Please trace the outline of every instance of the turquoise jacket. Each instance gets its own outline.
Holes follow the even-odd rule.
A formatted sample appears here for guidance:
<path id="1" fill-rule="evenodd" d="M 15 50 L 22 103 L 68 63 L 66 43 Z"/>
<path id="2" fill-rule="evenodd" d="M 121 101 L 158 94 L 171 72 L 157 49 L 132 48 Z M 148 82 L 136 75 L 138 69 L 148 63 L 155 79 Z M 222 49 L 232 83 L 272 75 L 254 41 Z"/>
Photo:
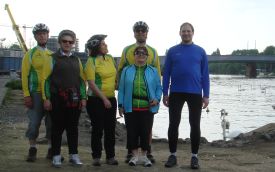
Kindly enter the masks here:
<path id="1" fill-rule="evenodd" d="M 126 113 L 132 112 L 132 99 L 134 83 L 135 76 L 136 72 L 136 68 L 134 64 L 129 66 L 125 67 L 122 72 L 120 79 L 118 93 L 118 107 L 123 108 L 125 113 Z M 144 75 L 144 79 L 147 89 L 147 93 L 149 102 L 153 100 L 158 100 L 156 101 L 160 102 L 162 93 L 162 88 L 159 75 L 157 69 L 152 66 L 148 65 L 145 69 Z M 149 108 L 152 113 L 157 113 L 159 109 L 159 103 L 158 105 Z"/>

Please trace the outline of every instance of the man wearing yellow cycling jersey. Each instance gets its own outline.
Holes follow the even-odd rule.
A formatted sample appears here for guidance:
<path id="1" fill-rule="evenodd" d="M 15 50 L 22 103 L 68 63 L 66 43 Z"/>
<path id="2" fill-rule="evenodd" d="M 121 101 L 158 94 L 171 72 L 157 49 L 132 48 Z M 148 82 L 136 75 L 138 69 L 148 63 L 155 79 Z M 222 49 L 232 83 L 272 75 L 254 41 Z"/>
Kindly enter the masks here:
<path id="1" fill-rule="evenodd" d="M 27 162 L 34 162 L 36 159 L 37 150 L 36 145 L 36 140 L 39 134 L 39 128 L 43 117 L 45 116 L 46 136 L 49 142 L 49 147 L 48 151 L 47 158 L 51 158 L 51 150 L 50 137 L 51 139 L 50 128 L 51 122 L 47 115 L 45 115 L 41 93 L 41 87 L 42 71 L 45 58 L 49 58 L 52 52 L 46 48 L 46 44 L 48 40 L 49 36 L 49 29 L 44 23 L 39 23 L 34 26 L 33 31 L 34 37 L 37 42 L 37 46 L 28 51 L 23 58 L 22 65 L 22 85 L 24 97 L 24 101 L 25 105 L 28 109 L 27 114 L 28 114 L 29 122 L 28 128 L 26 132 L 26 137 L 28 137 L 30 146 L 29 151 L 27 158 Z"/>
<path id="2" fill-rule="evenodd" d="M 148 25 L 144 22 L 142 21 L 138 21 L 133 25 L 134 36 L 136 40 L 136 43 L 130 45 L 125 47 L 122 53 L 118 68 L 118 82 L 122 71 L 124 67 L 134 64 L 134 50 L 139 46 L 145 46 L 148 52 L 147 63 L 148 64 L 153 66 L 156 67 L 158 72 L 159 76 L 161 76 L 160 65 L 160 63 L 158 55 L 156 50 L 152 47 L 147 44 L 146 45 L 147 36 L 149 29 Z M 155 162 L 154 158 L 151 153 L 151 147 L 150 145 L 148 152 L 147 151 L 147 156 L 151 161 L 153 163 Z M 125 161 L 127 164 L 132 157 L 131 150 L 128 150 L 128 154 L 126 157 L 126 161 Z M 151 132 L 149 139 L 149 143 L 151 144 L 152 137 L 152 133 Z M 128 148 L 128 141 L 127 143 L 127 150 Z"/>

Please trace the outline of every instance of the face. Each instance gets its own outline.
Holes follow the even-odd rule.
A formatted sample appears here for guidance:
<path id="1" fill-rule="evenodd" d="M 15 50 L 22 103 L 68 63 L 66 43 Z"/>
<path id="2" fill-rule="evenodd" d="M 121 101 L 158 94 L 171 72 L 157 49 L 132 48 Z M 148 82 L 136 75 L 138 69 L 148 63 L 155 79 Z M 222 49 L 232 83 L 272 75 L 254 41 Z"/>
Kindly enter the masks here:
<path id="1" fill-rule="evenodd" d="M 46 46 L 47 40 L 48 42 L 49 34 L 48 32 L 40 31 L 42 32 L 38 32 L 34 35 L 36 42 L 37 40 L 38 45 L 42 46 Z"/>
<path id="2" fill-rule="evenodd" d="M 62 50 L 62 51 L 66 53 L 71 51 L 73 47 L 74 43 L 74 39 L 70 36 L 68 35 L 63 36 L 60 40 L 60 46 Z"/>
<path id="3" fill-rule="evenodd" d="M 139 49 L 141 50 L 137 50 L 134 55 L 136 56 L 134 56 L 135 58 L 135 64 L 138 66 L 144 66 L 146 63 L 148 56 L 147 52 L 144 52 L 146 51 Z"/>
<path id="4" fill-rule="evenodd" d="M 100 48 L 99 46 L 100 50 L 100 52 L 103 56 L 104 55 L 108 53 L 108 49 L 107 45 L 103 39 L 100 44 Z"/>
<path id="5" fill-rule="evenodd" d="M 142 28 L 138 28 L 134 31 L 134 35 L 135 37 L 137 42 L 140 43 L 145 43 L 147 38 L 147 33 L 149 32 L 145 30 L 147 29 Z"/>
<path id="6" fill-rule="evenodd" d="M 179 33 L 181 37 L 182 41 L 182 43 L 188 44 L 192 43 L 192 40 L 194 33 L 192 30 L 192 27 L 190 25 L 186 24 L 182 26 L 180 30 L 180 33 Z"/>

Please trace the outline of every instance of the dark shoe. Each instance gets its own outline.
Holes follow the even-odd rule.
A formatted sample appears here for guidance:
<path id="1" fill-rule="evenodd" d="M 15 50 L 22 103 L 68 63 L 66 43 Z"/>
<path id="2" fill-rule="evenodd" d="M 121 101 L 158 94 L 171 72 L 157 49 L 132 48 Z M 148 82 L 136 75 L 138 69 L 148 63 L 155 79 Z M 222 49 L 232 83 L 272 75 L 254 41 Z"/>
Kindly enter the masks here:
<path id="1" fill-rule="evenodd" d="M 155 163 L 155 160 L 152 154 L 147 154 L 147 158 L 152 162 L 150 163 Z"/>
<path id="2" fill-rule="evenodd" d="M 198 158 L 196 157 L 192 157 L 191 160 L 191 169 L 198 169 L 199 167 Z"/>
<path id="3" fill-rule="evenodd" d="M 129 153 L 131 154 L 127 154 L 126 157 L 125 163 L 129 163 L 129 162 L 133 156 L 133 154 Z"/>
<path id="4" fill-rule="evenodd" d="M 93 166 L 101 166 L 101 163 L 99 158 L 95 158 L 93 161 Z"/>
<path id="5" fill-rule="evenodd" d="M 113 157 L 113 158 L 106 159 L 106 164 L 111 165 L 118 165 L 118 161 Z"/>
<path id="6" fill-rule="evenodd" d="M 168 158 L 167 162 L 165 163 L 165 167 L 169 168 L 174 166 L 177 165 L 177 157 L 173 155 L 170 155 Z"/>
<path id="7" fill-rule="evenodd" d="M 29 162 L 34 162 L 36 160 L 37 150 L 35 147 L 31 147 L 30 149 L 29 147 L 29 151 L 28 156 L 26 161 Z"/>

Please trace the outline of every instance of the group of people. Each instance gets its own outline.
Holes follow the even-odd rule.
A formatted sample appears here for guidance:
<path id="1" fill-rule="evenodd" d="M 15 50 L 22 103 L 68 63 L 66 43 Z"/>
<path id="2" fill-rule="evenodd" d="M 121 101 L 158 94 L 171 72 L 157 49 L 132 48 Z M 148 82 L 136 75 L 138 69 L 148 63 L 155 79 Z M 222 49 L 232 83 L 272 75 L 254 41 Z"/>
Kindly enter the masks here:
<path id="1" fill-rule="evenodd" d="M 186 101 L 189 109 L 189 121 L 191 128 L 190 136 L 191 140 L 191 169 L 199 169 L 198 154 L 200 139 L 200 121 L 202 108 L 207 108 L 209 101 L 209 77 L 207 56 L 204 49 L 193 43 L 194 27 L 189 23 L 183 23 L 180 28 L 181 43 L 168 50 L 163 71 L 162 85 L 161 78 L 160 61 L 156 50 L 146 43 L 149 27 L 144 21 L 137 21 L 132 28 L 137 42 L 124 48 L 117 70 L 115 60 L 108 52 L 108 48 L 105 39 L 107 35 L 100 34 L 94 35 L 86 42 L 86 48 L 89 56 L 84 66 L 80 60 L 73 52 L 73 46 L 76 41 L 76 34 L 70 30 L 63 30 L 59 33 L 58 40 L 60 47 L 56 52 L 52 52 L 47 49 L 46 44 L 49 37 L 49 28 L 44 24 L 40 23 L 34 26 L 33 33 L 38 45 L 28 51 L 23 58 L 22 67 L 22 83 L 25 104 L 28 109 L 29 124 L 26 134 L 29 140 L 30 147 L 26 161 L 32 162 L 36 160 L 37 153 L 36 140 L 39 134 L 39 128 L 43 117 L 45 116 L 46 134 L 48 141 L 48 152 L 46 157 L 52 160 L 53 167 L 61 167 L 64 158 L 61 154 L 62 133 L 66 130 L 67 140 L 69 151 L 69 162 L 78 166 L 82 165 L 78 152 L 78 124 L 82 108 L 86 108 L 92 125 L 91 142 L 92 157 L 94 166 L 100 166 L 102 153 L 102 138 L 104 133 L 104 148 L 106 155 L 106 165 L 119 165 L 115 155 L 115 133 L 117 108 L 120 116 L 124 116 L 127 133 L 127 153 L 125 162 L 131 166 L 135 166 L 140 163 L 149 168 L 155 161 L 151 148 L 154 116 L 158 112 L 162 95 L 163 93 L 163 104 L 169 108 L 169 122 L 168 137 L 170 154 L 164 167 L 172 167 L 177 165 L 177 152 L 178 128 L 180 123 L 182 107 Z M 118 90 L 117 99 L 114 93 Z"/>

